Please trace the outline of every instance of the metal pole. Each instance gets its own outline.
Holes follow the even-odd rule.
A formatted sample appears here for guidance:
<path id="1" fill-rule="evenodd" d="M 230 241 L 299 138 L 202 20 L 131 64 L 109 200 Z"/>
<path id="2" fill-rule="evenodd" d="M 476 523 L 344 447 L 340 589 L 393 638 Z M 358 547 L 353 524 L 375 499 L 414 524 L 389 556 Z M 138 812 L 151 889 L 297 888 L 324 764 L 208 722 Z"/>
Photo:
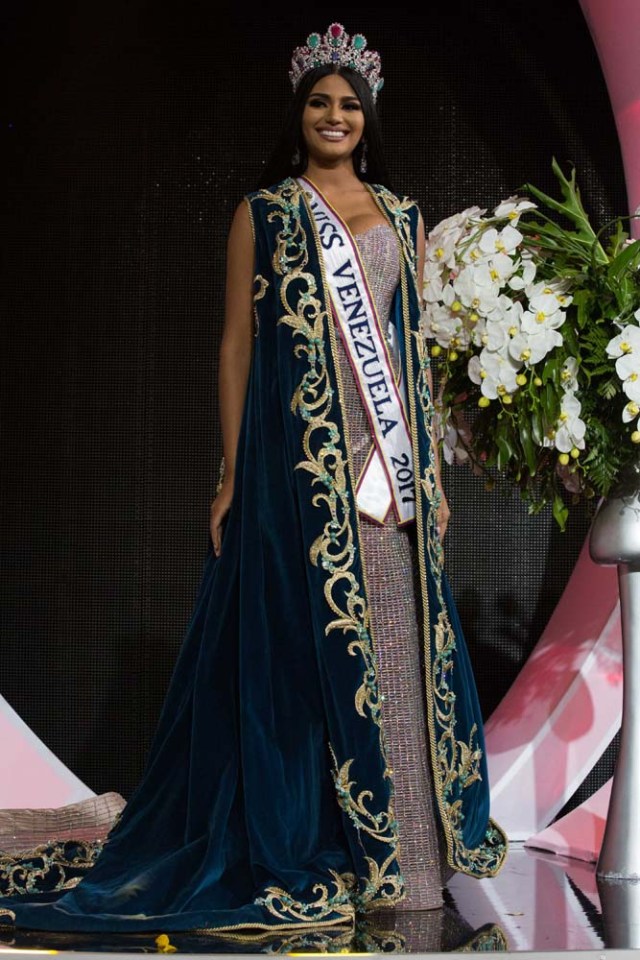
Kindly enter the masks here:
<path id="1" fill-rule="evenodd" d="M 637 484 L 633 491 L 627 490 L 600 505 L 590 534 L 590 552 L 594 562 L 618 565 L 618 578 L 620 597 L 623 646 L 623 712 L 620 746 L 613 783 L 605 833 L 597 867 L 597 875 L 604 879 L 640 879 L 640 498 Z"/>

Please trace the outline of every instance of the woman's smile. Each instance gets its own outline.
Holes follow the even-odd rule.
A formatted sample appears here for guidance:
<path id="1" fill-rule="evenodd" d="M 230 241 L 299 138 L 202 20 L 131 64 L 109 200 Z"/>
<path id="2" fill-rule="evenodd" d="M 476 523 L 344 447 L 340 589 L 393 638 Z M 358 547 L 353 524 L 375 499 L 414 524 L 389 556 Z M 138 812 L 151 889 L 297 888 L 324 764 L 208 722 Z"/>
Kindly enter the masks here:
<path id="1" fill-rule="evenodd" d="M 354 90 L 344 78 L 335 73 L 322 78 L 312 89 L 307 99 L 302 118 L 302 132 L 311 156 L 315 155 L 320 162 L 335 164 L 348 160 L 364 133 L 364 117 L 361 103 Z M 327 150 L 329 144 L 334 145 L 331 149 Z"/>
<path id="2" fill-rule="evenodd" d="M 318 128 L 318 132 L 325 140 L 337 142 L 345 139 L 349 132 L 348 130 L 329 128 Z"/>

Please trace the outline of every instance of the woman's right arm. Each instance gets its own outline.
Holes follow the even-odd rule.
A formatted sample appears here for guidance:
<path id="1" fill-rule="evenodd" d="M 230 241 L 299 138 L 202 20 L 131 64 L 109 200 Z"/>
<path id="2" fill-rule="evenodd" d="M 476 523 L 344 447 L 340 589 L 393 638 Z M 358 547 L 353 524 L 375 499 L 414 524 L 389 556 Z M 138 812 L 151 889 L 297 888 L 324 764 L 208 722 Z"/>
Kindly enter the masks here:
<path id="1" fill-rule="evenodd" d="M 224 475 L 221 486 L 211 505 L 210 516 L 210 532 L 216 556 L 221 552 L 221 523 L 230 509 L 233 491 L 237 447 L 246 394 L 253 344 L 253 300 L 254 246 L 248 204 L 244 199 L 236 209 L 228 236 L 224 325 L 219 357 L 218 394 L 223 443 Z"/>

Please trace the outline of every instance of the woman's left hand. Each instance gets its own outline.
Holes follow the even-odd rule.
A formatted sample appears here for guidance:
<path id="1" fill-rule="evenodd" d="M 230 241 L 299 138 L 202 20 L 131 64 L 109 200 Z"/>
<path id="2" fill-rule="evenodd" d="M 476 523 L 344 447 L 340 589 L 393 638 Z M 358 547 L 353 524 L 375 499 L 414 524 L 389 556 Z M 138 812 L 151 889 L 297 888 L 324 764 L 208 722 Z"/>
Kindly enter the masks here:
<path id="1" fill-rule="evenodd" d="M 440 486 L 439 489 L 441 496 L 441 501 L 438 509 L 437 518 L 437 523 L 440 542 L 444 539 L 450 516 L 450 509 L 445 494 Z"/>

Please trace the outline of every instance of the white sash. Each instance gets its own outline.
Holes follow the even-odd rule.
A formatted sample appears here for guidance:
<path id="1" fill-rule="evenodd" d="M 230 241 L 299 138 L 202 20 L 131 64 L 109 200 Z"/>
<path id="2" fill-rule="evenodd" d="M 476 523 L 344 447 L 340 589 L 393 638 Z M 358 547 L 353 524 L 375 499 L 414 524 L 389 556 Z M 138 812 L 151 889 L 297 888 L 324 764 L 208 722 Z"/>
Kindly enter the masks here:
<path id="1" fill-rule="evenodd" d="M 312 182 L 302 176 L 297 182 L 311 196 L 310 204 L 320 240 L 333 313 L 347 351 L 370 424 L 374 441 L 356 486 L 357 508 L 379 524 L 384 522 L 392 506 L 400 525 L 415 519 L 415 490 L 411 439 L 406 412 L 406 396 L 402 374 L 397 383 L 388 350 L 357 246 L 348 227 Z M 395 335 L 395 328 L 390 324 L 390 335 Z"/>

